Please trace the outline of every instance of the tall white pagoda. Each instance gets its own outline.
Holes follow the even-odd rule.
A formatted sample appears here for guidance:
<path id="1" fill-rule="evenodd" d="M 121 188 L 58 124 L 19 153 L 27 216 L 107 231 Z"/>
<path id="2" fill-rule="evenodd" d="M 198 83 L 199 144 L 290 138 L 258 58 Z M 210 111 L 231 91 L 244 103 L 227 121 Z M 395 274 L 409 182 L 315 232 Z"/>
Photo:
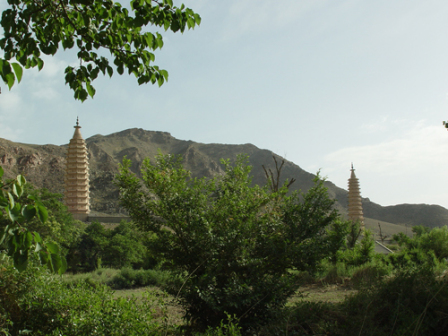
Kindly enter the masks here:
<path id="1" fill-rule="evenodd" d="M 68 147 L 65 180 L 65 190 L 64 201 L 70 213 L 72 213 L 74 218 L 79 220 L 86 221 L 90 212 L 89 183 L 89 174 L 87 150 L 85 142 L 81 134 L 78 118 L 77 118 L 74 135 L 70 142 Z"/>
<path id="2" fill-rule="evenodd" d="M 348 216 L 349 220 L 354 222 L 358 220 L 363 228 L 364 226 L 364 220 L 362 206 L 362 201 L 360 192 L 360 188 L 359 181 L 355 174 L 353 164 L 351 166 L 351 175 L 348 181 Z"/>

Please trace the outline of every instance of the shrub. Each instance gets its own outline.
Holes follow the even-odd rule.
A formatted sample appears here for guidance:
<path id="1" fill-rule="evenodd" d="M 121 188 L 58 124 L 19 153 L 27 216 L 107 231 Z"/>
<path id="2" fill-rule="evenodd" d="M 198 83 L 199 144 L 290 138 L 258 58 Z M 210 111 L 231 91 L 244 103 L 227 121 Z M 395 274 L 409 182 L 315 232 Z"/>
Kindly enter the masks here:
<path id="1" fill-rule="evenodd" d="M 372 261 L 375 254 L 374 247 L 374 242 L 371 230 L 365 230 L 363 237 L 359 242 L 355 244 L 353 248 L 344 250 L 339 250 L 337 256 L 337 260 L 351 266 L 359 266 Z"/>
<path id="2" fill-rule="evenodd" d="M 373 263 L 369 263 L 361 266 L 356 269 L 351 277 L 351 283 L 355 288 L 368 287 L 378 284 L 385 276 L 390 274 L 391 270 L 386 266 Z"/>
<path id="3" fill-rule="evenodd" d="M 325 275 L 322 279 L 322 282 L 326 284 L 337 284 L 344 283 L 344 279 L 345 269 L 344 264 L 340 263 L 336 264 L 338 265 L 334 265 L 326 270 Z"/>
<path id="4" fill-rule="evenodd" d="M 448 321 L 445 316 L 448 311 L 448 283 L 446 278 L 437 278 L 434 272 L 429 267 L 420 267 L 400 271 L 396 276 L 380 283 L 375 287 L 361 290 L 358 294 L 348 298 L 343 306 L 346 316 L 346 327 L 352 334 L 373 335 L 448 335 Z"/>
<path id="5" fill-rule="evenodd" d="M 96 284 L 92 286 L 84 282 L 69 286 L 64 283 L 61 278 L 50 275 L 48 271 L 35 267 L 30 267 L 20 274 L 9 265 L 4 265 L 0 271 L 0 330 L 7 335 L 29 334 L 36 335 L 135 335 L 157 335 L 161 333 L 160 326 L 153 318 L 151 298 L 143 299 L 137 305 L 135 301 L 122 298 L 114 299 L 110 290 L 107 286 Z"/>
<path id="6" fill-rule="evenodd" d="M 276 322 L 264 327 L 260 335 L 330 335 L 335 336 L 358 335 L 373 336 L 406 335 L 439 336 L 448 335 L 448 320 L 446 316 L 448 309 L 448 278 L 439 276 L 429 267 L 410 268 L 405 270 L 401 270 L 393 276 L 376 281 L 377 277 L 381 278 L 382 269 L 370 266 L 359 268 L 357 277 L 374 280 L 372 286 L 362 286 L 356 294 L 347 297 L 344 302 L 337 304 L 322 302 L 313 302 L 301 301 L 281 312 Z"/>
<path id="7" fill-rule="evenodd" d="M 132 223 L 123 221 L 119 225 L 112 230 L 106 228 L 98 222 L 94 222 L 87 227 L 84 233 L 80 238 L 76 246 L 68 257 L 71 268 L 70 270 L 75 272 L 80 271 L 89 272 L 94 270 L 103 266 L 119 269 L 125 267 L 140 267 L 144 265 L 151 265 L 152 261 L 149 258 L 145 244 L 148 238 L 146 233 L 139 232 Z"/>
<path id="8" fill-rule="evenodd" d="M 162 287 L 166 287 L 166 284 L 170 278 L 170 274 L 168 271 L 156 270 L 134 270 L 130 268 L 124 268 L 109 281 L 106 283 L 110 286 L 115 289 L 127 289 L 137 287 L 143 287 L 152 285 Z"/>
<path id="9" fill-rule="evenodd" d="M 427 254 L 432 252 L 439 261 L 448 258 L 448 228 L 446 227 L 435 228 L 431 230 L 429 228 L 421 226 L 417 226 L 413 228 L 415 234 L 413 238 L 408 237 L 402 233 L 394 235 L 393 238 L 403 250 L 421 250 L 422 252 Z"/>
<path id="10" fill-rule="evenodd" d="M 241 329 L 238 325 L 237 319 L 234 317 L 232 318 L 229 314 L 226 321 L 222 320 L 220 323 L 220 325 L 214 328 L 210 327 L 207 330 L 203 335 L 206 336 L 240 336 L 241 334 Z M 200 336 L 202 334 L 196 334 L 196 336 Z"/>

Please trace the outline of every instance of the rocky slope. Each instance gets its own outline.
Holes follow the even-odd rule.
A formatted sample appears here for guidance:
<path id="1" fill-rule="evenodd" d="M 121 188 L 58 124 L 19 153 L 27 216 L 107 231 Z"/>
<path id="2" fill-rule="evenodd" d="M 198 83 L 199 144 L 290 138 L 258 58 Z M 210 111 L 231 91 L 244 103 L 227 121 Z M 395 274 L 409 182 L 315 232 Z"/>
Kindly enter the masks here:
<path id="1" fill-rule="evenodd" d="M 124 131 L 105 136 L 96 135 L 86 139 L 89 154 L 91 187 L 91 204 L 94 211 L 110 213 L 123 213 L 118 204 L 118 192 L 113 183 L 114 176 L 118 171 L 118 165 L 124 156 L 132 160 L 132 170 L 138 174 L 144 157 L 154 158 L 158 152 L 181 155 L 186 168 L 192 171 L 194 177 L 210 177 L 224 173 L 220 162 L 221 158 L 235 159 L 238 154 L 248 154 L 250 163 L 253 167 L 253 183 L 264 184 L 266 180 L 262 165 L 274 169 L 273 155 L 281 161 L 280 157 L 271 151 L 260 149 L 251 144 L 236 145 L 216 144 L 205 144 L 188 141 L 179 140 L 164 132 L 147 131 L 140 129 L 129 129 Z M 0 163 L 4 169 L 6 177 L 13 177 L 19 173 L 24 174 L 30 182 L 39 187 L 44 187 L 53 192 L 63 193 L 66 146 L 20 144 L 0 138 Z M 448 210 L 437 205 L 411 204 L 383 207 L 370 201 L 366 198 L 363 202 L 365 216 L 376 220 L 405 225 L 416 225 L 420 224 L 434 227 L 448 224 Z M 307 172 L 294 163 L 286 161 L 282 171 L 282 178 L 295 178 L 296 182 L 290 188 L 307 191 L 313 184 L 314 175 Z M 336 206 L 344 214 L 347 206 L 347 192 L 328 181 L 326 183 L 330 196 L 337 201 Z"/>

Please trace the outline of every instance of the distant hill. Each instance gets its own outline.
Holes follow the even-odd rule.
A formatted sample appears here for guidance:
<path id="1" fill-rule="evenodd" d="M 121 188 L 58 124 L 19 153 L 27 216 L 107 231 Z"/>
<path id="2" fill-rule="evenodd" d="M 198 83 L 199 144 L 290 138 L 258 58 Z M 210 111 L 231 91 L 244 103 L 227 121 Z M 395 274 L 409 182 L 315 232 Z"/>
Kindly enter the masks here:
<path id="1" fill-rule="evenodd" d="M 192 171 L 192 175 L 198 177 L 211 177 L 223 173 L 223 168 L 220 162 L 221 158 L 234 160 L 238 154 L 249 154 L 249 162 L 253 167 L 253 183 L 264 184 L 266 180 L 262 165 L 274 169 L 273 155 L 281 161 L 281 157 L 271 151 L 258 148 L 251 144 L 234 145 L 218 144 L 206 144 L 176 139 L 166 132 L 149 131 L 133 128 L 105 136 L 96 135 L 86 139 L 89 155 L 91 187 L 91 206 L 94 211 L 113 214 L 125 212 L 118 206 L 118 191 L 112 181 L 124 156 L 132 160 L 132 170 L 138 174 L 144 157 L 154 158 L 159 151 L 182 156 L 185 167 Z M 25 174 L 28 180 L 38 187 L 44 187 L 53 192 L 63 193 L 66 146 L 21 144 L 0 138 L 0 163 L 4 169 L 6 177 L 13 177 L 18 173 Z M 440 206 L 421 204 L 406 204 L 384 207 L 365 198 L 363 204 L 365 216 L 374 220 L 407 226 L 422 225 L 433 227 L 448 224 L 448 210 Z M 290 187 L 306 191 L 312 186 L 314 175 L 305 171 L 291 161 L 285 161 L 282 173 L 282 179 L 296 178 L 296 182 Z M 346 214 L 347 200 L 347 191 L 328 181 L 325 184 L 331 197 L 336 200 L 336 207 L 342 214 Z M 69 141 L 71 133 L 66 137 Z"/>

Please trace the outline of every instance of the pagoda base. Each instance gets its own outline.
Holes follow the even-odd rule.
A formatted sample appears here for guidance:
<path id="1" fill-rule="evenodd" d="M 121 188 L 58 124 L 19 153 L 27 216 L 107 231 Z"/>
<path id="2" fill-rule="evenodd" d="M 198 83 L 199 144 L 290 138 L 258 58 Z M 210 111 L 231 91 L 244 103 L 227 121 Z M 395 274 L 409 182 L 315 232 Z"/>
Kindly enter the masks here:
<path id="1" fill-rule="evenodd" d="M 73 217 L 75 220 L 79 220 L 85 222 L 88 220 L 88 216 L 90 216 L 86 213 L 72 213 Z"/>

